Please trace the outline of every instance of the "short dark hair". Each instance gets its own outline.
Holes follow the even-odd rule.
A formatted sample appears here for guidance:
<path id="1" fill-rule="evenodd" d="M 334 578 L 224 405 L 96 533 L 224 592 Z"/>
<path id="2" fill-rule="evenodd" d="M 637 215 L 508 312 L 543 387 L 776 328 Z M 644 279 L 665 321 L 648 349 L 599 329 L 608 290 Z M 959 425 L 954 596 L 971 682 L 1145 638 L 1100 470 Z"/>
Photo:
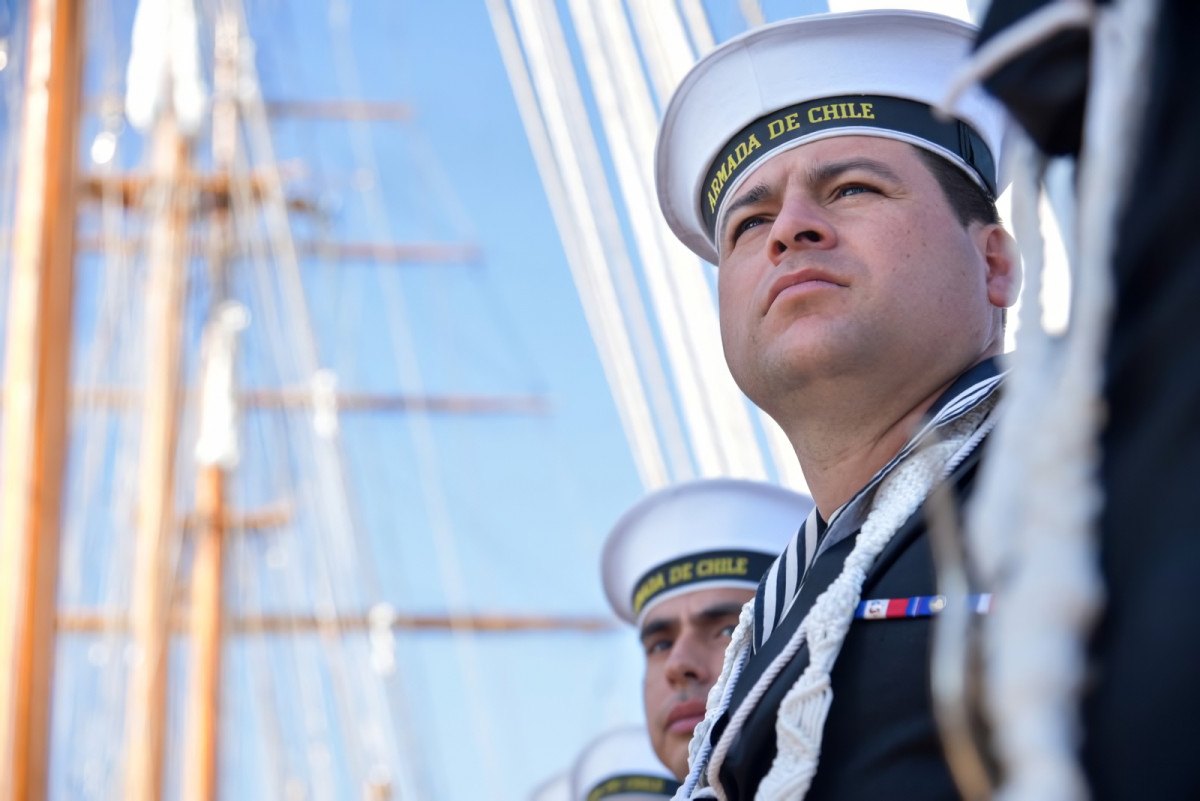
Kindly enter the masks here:
<path id="1" fill-rule="evenodd" d="M 999 224 L 1000 220 L 994 197 L 985 189 L 969 177 L 964 171 L 945 158 L 925 148 L 911 145 L 936 179 L 949 205 L 965 228 L 976 221 L 986 224 Z"/>

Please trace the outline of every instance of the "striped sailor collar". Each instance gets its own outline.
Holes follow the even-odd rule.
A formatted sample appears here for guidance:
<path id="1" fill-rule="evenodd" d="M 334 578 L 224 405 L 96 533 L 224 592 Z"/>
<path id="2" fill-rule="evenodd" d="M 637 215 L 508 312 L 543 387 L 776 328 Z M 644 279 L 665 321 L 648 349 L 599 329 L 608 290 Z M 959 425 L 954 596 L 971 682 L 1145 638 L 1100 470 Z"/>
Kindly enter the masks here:
<path id="1" fill-rule="evenodd" d="M 979 403 L 994 390 L 1009 372 L 1000 370 L 995 357 L 984 360 L 962 374 L 935 402 L 926 413 L 925 419 L 930 422 L 914 439 L 924 436 L 930 424 L 940 426 L 951 419 L 955 419 Z M 942 418 L 943 412 L 954 416 Z M 959 407 L 964 403 L 969 405 L 964 408 Z"/>
<path id="2" fill-rule="evenodd" d="M 814 506 L 806 521 L 759 583 L 754 602 L 755 607 L 753 649 L 757 651 L 789 611 L 798 594 L 809 565 L 829 548 L 856 532 L 862 525 L 869 512 L 873 491 L 884 478 L 934 432 L 965 415 L 996 392 L 1008 372 L 999 369 L 996 359 L 989 358 L 967 370 L 942 393 L 926 413 L 923 424 L 898 453 L 882 468 L 849 500 L 832 513 L 828 521 L 823 520 Z"/>

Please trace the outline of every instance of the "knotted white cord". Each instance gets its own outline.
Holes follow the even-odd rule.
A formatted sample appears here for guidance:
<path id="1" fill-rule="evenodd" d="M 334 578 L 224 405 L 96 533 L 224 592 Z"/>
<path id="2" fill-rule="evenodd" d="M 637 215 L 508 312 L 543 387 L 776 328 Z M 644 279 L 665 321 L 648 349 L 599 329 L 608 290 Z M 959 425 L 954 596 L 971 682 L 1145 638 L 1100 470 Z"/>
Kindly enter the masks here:
<path id="1" fill-rule="evenodd" d="M 1024 272 L 1024 300 L 1018 311 L 1014 351 L 1005 357 L 1010 368 L 1005 401 L 991 442 L 989 458 L 980 467 L 979 489 L 968 515 L 967 538 L 968 556 L 987 586 L 995 587 L 1011 555 L 1014 530 L 1024 525 L 1024 475 L 1010 466 L 1023 462 L 1030 452 L 1029 432 L 1020 422 L 1038 419 L 1057 387 L 1041 377 L 1058 373 L 1054 368 L 1062 358 L 1042 324 L 1041 298 L 1045 259 L 1038 210 L 1040 182 L 1045 162 L 1031 139 L 1015 130 L 1010 148 L 1013 169 L 1012 198 L 1013 228 L 1022 253 Z"/>
<path id="2" fill-rule="evenodd" d="M 1065 480 L 1057 471 L 1058 446 L 1047 431 L 1064 388 L 1045 378 L 1065 375 L 1063 342 L 1055 342 L 1042 328 L 1038 298 L 1044 263 L 1038 216 L 1039 181 L 1045 161 L 1025 139 L 1020 167 L 1014 178 L 1014 224 L 1025 254 L 1028 277 L 1009 392 L 993 444 L 992 458 L 982 467 L 978 500 L 969 515 L 968 543 L 981 576 L 997 593 L 998 602 L 987 624 L 985 689 L 996 728 L 995 741 L 1010 789 L 1018 774 L 1023 777 L 1016 797 L 1071 800 L 1086 797 L 1085 785 L 1073 758 L 1074 717 L 1071 705 L 1082 669 L 1079 638 L 1065 633 L 1086 624 L 1098 600 L 1098 588 L 1086 552 L 1069 553 L 1084 544 L 1066 534 L 1079 510 L 1057 496 L 1043 496 L 1029 489 Z M 1079 420 L 1058 420 L 1057 436 L 1079 435 Z M 1035 562 L 1019 556 L 1039 547 L 1043 551 Z M 1062 551 L 1046 547 L 1057 541 Z M 1022 764 L 1019 773 L 1011 765 Z"/>
<path id="3" fill-rule="evenodd" d="M 714 787 L 718 799 L 725 801 L 726 797 L 724 789 L 719 782 L 719 772 L 729 749 L 736 736 L 741 731 L 748 716 L 757 706 L 762 696 L 781 671 L 791 661 L 805 640 L 798 632 L 788 642 L 786 646 L 772 661 L 735 712 L 722 737 L 715 747 L 708 768 L 709 784 Z"/>
<path id="4" fill-rule="evenodd" d="M 945 476 L 946 467 L 967 443 L 975 444 L 973 434 L 985 420 L 995 403 L 995 395 L 940 431 L 941 438 L 917 451 L 880 483 L 872 508 L 838 577 L 817 600 L 793 638 L 805 638 L 809 649 L 809 665 L 781 703 L 776 722 L 777 753 L 770 769 L 759 786 L 756 799 L 804 799 L 818 767 L 824 726 L 833 698 L 830 675 L 853 619 L 867 573 L 879 554 L 924 501 L 935 482 Z"/>

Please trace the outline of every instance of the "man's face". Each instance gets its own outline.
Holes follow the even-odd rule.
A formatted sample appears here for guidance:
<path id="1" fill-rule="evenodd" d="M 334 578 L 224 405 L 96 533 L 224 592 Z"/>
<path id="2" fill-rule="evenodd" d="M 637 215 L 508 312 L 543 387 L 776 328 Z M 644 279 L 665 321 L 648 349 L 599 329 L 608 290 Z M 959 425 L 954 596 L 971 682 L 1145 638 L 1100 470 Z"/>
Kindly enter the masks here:
<path id="1" fill-rule="evenodd" d="M 868 376 L 882 387 L 920 375 L 939 385 L 1001 347 L 1002 331 L 996 305 L 1007 305 L 1012 275 L 995 276 L 985 255 L 998 240 L 992 235 L 997 227 L 975 223 L 963 228 L 934 177 L 908 143 L 870 136 L 843 136 L 809 143 L 770 158 L 730 197 L 717 234 L 720 252 L 719 289 L 721 328 L 726 360 L 745 394 L 771 412 L 774 397 L 812 382 L 852 374 Z"/>
<path id="2" fill-rule="evenodd" d="M 644 701 L 650 738 L 658 758 L 682 781 L 687 773 L 688 746 L 695 726 L 703 719 L 708 692 L 720 675 L 725 651 L 737 622 L 742 606 L 753 597 L 755 591 L 747 589 L 715 588 L 686 593 L 663 601 L 650 608 L 642 625 L 641 638 L 647 660 L 644 684 Z"/>

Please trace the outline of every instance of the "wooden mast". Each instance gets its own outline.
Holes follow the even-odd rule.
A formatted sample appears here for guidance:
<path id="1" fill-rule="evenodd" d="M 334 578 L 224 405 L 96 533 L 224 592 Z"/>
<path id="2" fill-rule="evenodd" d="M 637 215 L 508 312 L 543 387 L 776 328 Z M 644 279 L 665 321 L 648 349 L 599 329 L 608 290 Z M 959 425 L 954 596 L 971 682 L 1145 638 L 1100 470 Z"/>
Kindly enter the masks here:
<path id="1" fill-rule="evenodd" d="M 82 63 L 81 3 L 70 0 L 33 0 L 30 6 L 29 50 L 20 148 L 22 155 L 17 189 L 6 370 L 0 541 L 0 798 L 27 801 L 46 798 L 51 686 L 54 650 L 54 611 L 58 566 L 62 472 L 66 447 L 79 97 Z"/>
<path id="2" fill-rule="evenodd" d="M 217 798 L 222 655 L 225 626 L 223 599 L 224 556 L 229 518 L 224 499 L 226 474 L 238 461 L 234 388 L 235 335 L 248 323 L 248 313 L 241 305 L 226 301 L 215 308 L 205 329 L 202 355 L 204 378 L 196 456 L 199 466 L 196 505 L 199 525 L 195 530 L 190 609 L 191 667 L 186 724 L 183 801 L 213 801 Z"/>
<path id="3" fill-rule="evenodd" d="M 0 502 L 0 766 L 0 800 L 41 801 L 46 795 L 62 469 L 67 435 L 71 298 L 76 200 L 80 190 L 77 164 L 79 95 L 82 66 L 82 4 L 76 0 L 31 0 L 29 65 L 22 134 L 4 394 L 4 456 Z M 122 178 L 122 196 L 140 197 L 154 218 L 149 250 L 145 325 L 146 369 L 139 473 L 136 560 L 129 626 L 137 647 L 127 691 L 124 798 L 143 801 L 162 798 L 173 573 L 179 525 L 174 504 L 176 446 L 182 393 L 183 313 L 191 251 L 188 233 L 201 177 L 189 173 L 190 146 L 167 111 L 153 130 L 153 174 L 144 185 Z M 193 660 L 184 792 L 188 801 L 210 801 L 217 795 L 216 736 L 220 696 L 221 586 L 224 540 L 231 516 L 225 508 L 224 473 L 219 465 L 201 468 L 197 488 L 197 536 L 191 605 Z M 495 413 L 542 413 L 540 399 L 404 398 L 363 397 L 350 397 L 352 407 Z M 314 243 L 318 251 L 379 260 L 472 261 L 479 257 L 475 246 Z M 604 631 L 612 622 L 604 619 L 444 618 L 398 620 L 396 627 L 498 630 L 575 628 Z M 234 632 L 259 634 L 278 626 L 267 619 Z M 386 798 L 392 790 L 383 782 L 368 785 L 372 797 Z M 228 199 L 233 176 L 218 169 Z M 358 107 L 342 103 L 325 109 L 330 115 Z M 278 392 L 280 405 L 297 403 Z"/>
<path id="4" fill-rule="evenodd" d="M 177 430 L 181 381 L 182 323 L 188 269 L 187 236 L 191 192 L 185 175 L 190 149 L 171 112 L 165 112 L 155 126 L 153 147 L 157 180 L 152 207 L 156 212 L 149 253 L 146 316 L 146 371 L 139 467 L 139 500 L 132 614 L 138 656 L 130 677 L 126 726 L 125 751 L 128 759 L 124 797 L 132 801 L 156 801 L 161 797 L 167 697 L 167 669 L 172 569 L 172 554 L 176 551 L 173 503 Z"/>
<path id="5" fill-rule="evenodd" d="M 225 274 L 232 231 L 230 215 L 233 204 L 231 194 L 223 204 L 218 203 L 210 219 L 211 252 L 208 266 L 215 302 L 206 327 L 204 344 L 200 436 L 197 446 L 198 478 L 196 505 L 200 524 L 195 533 L 191 589 L 191 664 L 184 773 L 183 801 L 216 801 L 219 778 L 218 765 L 222 645 L 224 632 L 223 585 L 226 519 L 225 494 L 225 470 L 237 462 L 235 419 L 233 337 L 246 322 L 244 309 L 220 304 L 227 295 Z M 215 173 L 227 176 L 227 186 L 232 189 L 237 126 L 236 91 L 238 76 L 237 54 L 240 32 L 236 15 L 225 10 L 216 19 L 212 148 Z"/>
<path id="6" fill-rule="evenodd" d="M 191 596 L 191 671 L 187 723 L 188 730 L 184 769 L 184 801 L 214 801 L 217 794 L 217 735 L 219 716 L 221 644 L 223 624 L 221 602 L 224 555 L 224 472 L 218 464 L 211 464 L 200 468 L 197 493 L 197 510 L 203 521 L 197 535 L 193 565 Z"/>

